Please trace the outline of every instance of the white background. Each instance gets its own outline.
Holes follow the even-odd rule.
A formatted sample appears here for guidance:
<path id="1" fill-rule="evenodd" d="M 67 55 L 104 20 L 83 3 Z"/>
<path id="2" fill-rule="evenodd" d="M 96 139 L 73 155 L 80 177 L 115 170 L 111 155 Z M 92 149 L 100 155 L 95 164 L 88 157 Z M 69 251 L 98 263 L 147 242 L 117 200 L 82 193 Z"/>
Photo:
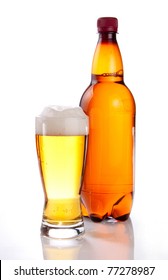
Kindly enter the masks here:
<path id="1" fill-rule="evenodd" d="M 22 0 L 10 1 L 0 1 L 0 259 L 38 259 L 43 258 L 39 232 L 43 203 L 43 197 L 36 156 L 34 132 L 34 117 L 41 111 L 42 107 L 51 104 L 78 105 L 81 95 L 90 82 L 91 63 L 98 36 L 96 29 L 97 18 L 103 16 L 116 16 L 119 21 L 119 28 L 118 41 L 123 58 L 125 74 L 125 83 L 131 90 L 135 98 L 137 106 L 136 131 L 136 190 L 134 204 L 131 216 L 134 239 L 134 259 L 168 259 L 168 124 L 168 107 L 167 103 L 168 87 L 167 80 L 168 48 L 168 32 L 167 1 L 145 0 L 138 1 L 130 0 L 92 0 L 88 1 L 70 0 L 26 1 Z"/>

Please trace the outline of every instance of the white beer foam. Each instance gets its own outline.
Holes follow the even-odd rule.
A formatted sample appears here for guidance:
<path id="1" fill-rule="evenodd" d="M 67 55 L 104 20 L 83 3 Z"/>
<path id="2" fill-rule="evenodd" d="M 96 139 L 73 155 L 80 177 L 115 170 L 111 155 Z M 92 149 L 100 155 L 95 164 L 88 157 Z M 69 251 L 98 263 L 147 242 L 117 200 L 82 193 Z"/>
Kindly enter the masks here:
<path id="1" fill-rule="evenodd" d="M 35 126 L 36 134 L 43 135 L 88 135 L 89 131 L 89 120 L 87 116 L 83 111 L 81 107 L 69 107 L 53 105 L 54 106 L 49 106 L 44 108 L 40 115 L 36 117 L 35 122 Z"/>

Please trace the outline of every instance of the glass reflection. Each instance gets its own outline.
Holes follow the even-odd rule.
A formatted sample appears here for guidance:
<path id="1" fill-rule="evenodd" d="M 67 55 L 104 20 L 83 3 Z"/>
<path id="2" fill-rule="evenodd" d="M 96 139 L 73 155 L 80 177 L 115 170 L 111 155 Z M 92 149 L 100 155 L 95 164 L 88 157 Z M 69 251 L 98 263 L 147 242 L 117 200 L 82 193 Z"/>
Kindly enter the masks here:
<path id="1" fill-rule="evenodd" d="M 79 257 L 79 252 L 82 246 L 84 240 L 82 238 L 70 239 L 55 239 L 47 237 L 43 235 L 41 235 L 42 246 L 43 252 L 43 258 L 46 260 L 77 260 Z"/>
<path id="2" fill-rule="evenodd" d="M 97 260 L 104 259 L 129 260 L 134 259 L 134 237 L 133 226 L 130 218 L 124 222 L 113 222 L 115 223 L 105 221 L 100 223 L 94 223 L 87 218 L 84 218 L 85 226 L 85 234 L 83 237 L 75 239 L 57 240 L 58 239 L 46 238 L 45 236 L 41 236 L 42 245 L 43 251 L 43 256 L 45 260 L 62 260 L 93 259 Z"/>

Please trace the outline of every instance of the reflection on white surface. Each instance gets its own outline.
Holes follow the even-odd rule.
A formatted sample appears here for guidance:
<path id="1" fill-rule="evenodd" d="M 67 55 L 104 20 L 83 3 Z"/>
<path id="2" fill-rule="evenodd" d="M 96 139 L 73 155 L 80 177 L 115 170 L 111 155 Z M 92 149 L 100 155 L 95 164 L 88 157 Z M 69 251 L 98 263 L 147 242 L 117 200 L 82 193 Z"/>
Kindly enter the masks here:
<path id="1" fill-rule="evenodd" d="M 132 224 L 131 220 L 129 219 L 125 222 L 108 223 L 106 222 L 98 223 L 94 223 L 85 217 L 85 228 L 86 232 L 83 238 L 77 239 L 63 240 L 59 240 L 48 238 L 41 236 L 43 252 L 44 259 L 53 260 L 62 260 L 69 259 L 71 260 L 78 259 L 134 259 L 134 236 Z"/>
<path id="2" fill-rule="evenodd" d="M 43 249 L 43 255 L 45 260 L 74 260 L 78 259 L 79 253 L 80 250 L 84 241 L 84 238 L 70 239 L 59 240 L 50 238 L 43 236 L 41 236 L 42 245 Z"/>

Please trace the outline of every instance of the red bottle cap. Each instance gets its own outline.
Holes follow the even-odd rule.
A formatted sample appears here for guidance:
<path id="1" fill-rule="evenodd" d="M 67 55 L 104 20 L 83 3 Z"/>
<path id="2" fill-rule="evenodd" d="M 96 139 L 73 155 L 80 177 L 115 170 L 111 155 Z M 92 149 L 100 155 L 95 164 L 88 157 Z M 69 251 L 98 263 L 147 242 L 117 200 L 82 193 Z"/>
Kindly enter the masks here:
<path id="1" fill-rule="evenodd" d="M 101 17 L 103 18 L 99 18 L 97 21 L 97 24 L 98 32 L 117 32 L 118 28 L 118 19 L 114 17 Z"/>

